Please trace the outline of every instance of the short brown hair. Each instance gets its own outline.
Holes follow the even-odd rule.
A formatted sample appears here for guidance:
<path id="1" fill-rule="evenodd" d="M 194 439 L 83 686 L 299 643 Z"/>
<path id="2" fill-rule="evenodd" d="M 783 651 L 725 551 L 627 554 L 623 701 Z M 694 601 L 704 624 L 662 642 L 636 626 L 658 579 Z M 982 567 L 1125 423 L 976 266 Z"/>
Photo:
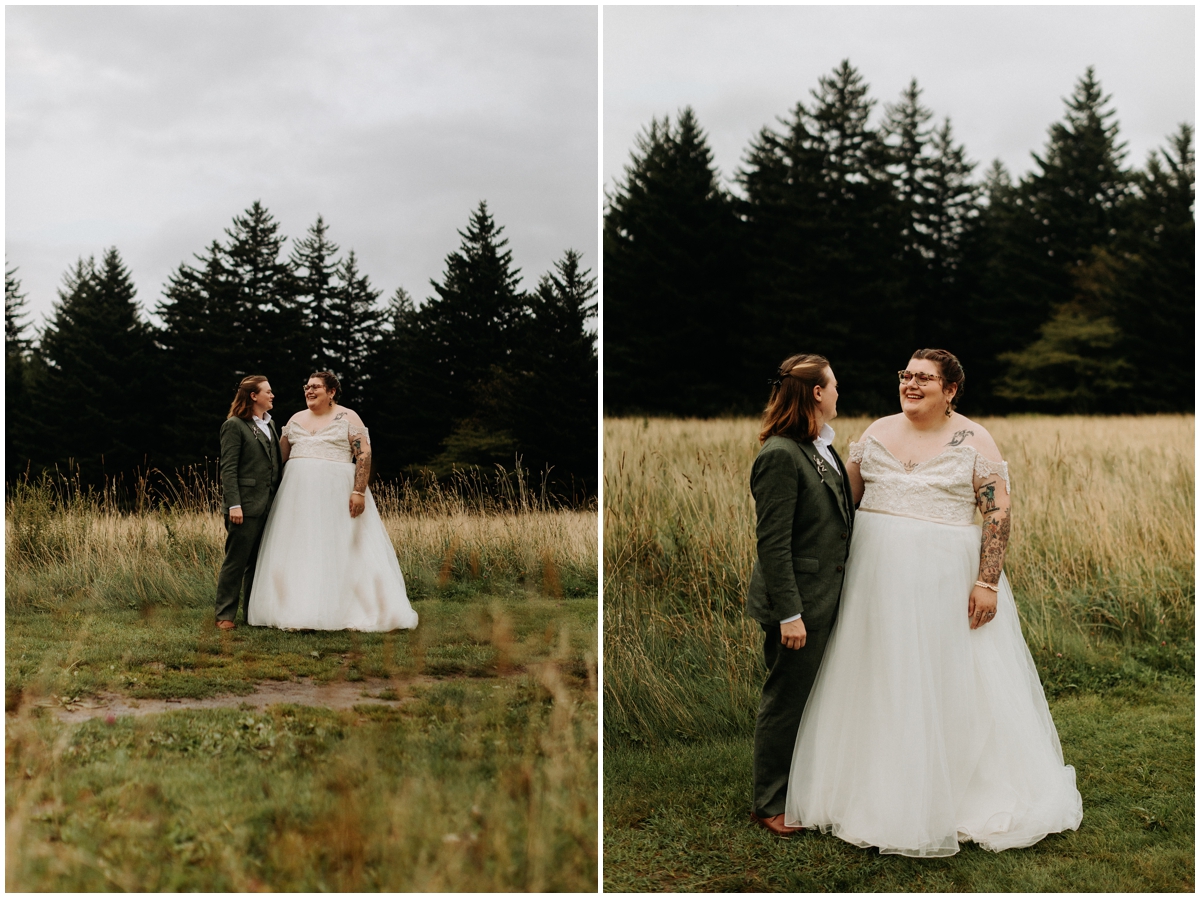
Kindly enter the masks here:
<path id="1" fill-rule="evenodd" d="M 772 435 L 780 435 L 800 439 L 815 439 L 819 434 L 814 387 L 828 385 L 827 372 L 831 365 L 823 356 L 812 354 L 798 354 L 789 357 L 779 366 L 778 379 L 773 382 L 771 395 L 764 412 L 759 440 L 763 442 Z"/>
<path id="2" fill-rule="evenodd" d="M 235 396 L 228 413 L 227 418 L 238 417 L 248 421 L 253 417 L 253 405 L 252 394 L 259 392 L 259 386 L 269 379 L 262 375 L 251 375 L 242 379 L 237 388 Z"/>
<path id="3" fill-rule="evenodd" d="M 948 351 L 941 349 L 919 349 L 911 354 L 910 359 L 929 360 L 936 364 L 943 379 L 942 384 L 943 392 L 952 384 L 957 387 L 954 397 L 950 402 L 950 411 L 955 410 L 958 402 L 961 398 L 965 387 L 965 373 L 957 357 Z"/>

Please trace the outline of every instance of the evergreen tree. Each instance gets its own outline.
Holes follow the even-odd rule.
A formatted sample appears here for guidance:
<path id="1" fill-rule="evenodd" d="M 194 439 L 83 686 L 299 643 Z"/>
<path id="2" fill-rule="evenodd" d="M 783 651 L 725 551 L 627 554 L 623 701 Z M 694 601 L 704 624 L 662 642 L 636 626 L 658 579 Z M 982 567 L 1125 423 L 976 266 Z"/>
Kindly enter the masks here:
<path id="1" fill-rule="evenodd" d="M 597 361 L 594 336 L 587 328 L 596 313 L 596 280 L 580 267 L 580 254 L 569 249 L 551 273 L 544 274 L 530 300 L 532 314 L 526 321 L 509 366 L 497 367 L 481 392 L 476 432 L 511 436 L 526 468 L 535 473 L 548 470 L 554 490 L 580 500 L 595 493 L 597 458 Z"/>
<path id="2" fill-rule="evenodd" d="M 997 361 L 1019 367 L 1030 360 L 1020 351 L 1027 348 L 1037 357 L 1047 348 L 1045 326 L 1060 334 L 1057 350 L 1083 360 L 1071 365 L 1078 375 L 1104 364 L 1098 356 L 1111 354 L 1117 344 L 1111 310 L 1097 311 L 1097 302 L 1081 302 L 1079 283 L 1095 283 L 1095 265 L 1112 271 L 1119 235 L 1127 223 L 1126 208 L 1131 176 L 1121 166 L 1125 154 L 1114 112 L 1107 108 L 1111 98 L 1104 95 L 1090 66 L 1066 103 L 1064 120 L 1051 126 L 1045 152 L 1032 155 L 1038 168 L 1021 182 L 1011 198 L 1016 213 L 1002 219 L 1006 229 L 992 237 L 1001 247 L 1003 279 L 990 280 L 996 291 L 982 299 L 1006 319 L 992 335 Z M 1104 405 L 1107 386 L 1081 392 L 1066 384 L 1073 375 L 1055 376 L 1058 408 L 1095 408 Z M 1025 394 L 1014 387 L 1025 374 L 1013 367 L 997 383 L 995 395 L 1015 402 Z M 1027 399 L 1044 407 L 1052 400 Z M 1029 341 L 1033 333 L 1042 333 L 1036 342 Z M 1073 336 L 1081 327 L 1085 337 Z M 1063 336 L 1064 321 L 1071 323 Z M 1064 339 L 1072 348 L 1061 349 Z"/>
<path id="3" fill-rule="evenodd" d="M 886 105 L 882 133 L 884 137 L 891 139 L 896 170 L 894 187 L 901 214 L 901 249 L 909 292 L 916 296 L 927 295 L 939 279 L 936 274 L 939 251 L 936 229 L 939 222 L 938 210 L 934 208 L 933 186 L 931 182 L 931 129 L 927 126 L 934 114 L 920 103 L 920 90 L 914 78 L 902 94 L 901 103 Z"/>
<path id="4" fill-rule="evenodd" d="M 524 297 L 518 289 L 519 272 L 512 268 L 512 254 L 483 201 L 469 220 L 459 251 L 447 255 L 444 282 L 431 281 L 436 294 L 419 310 L 417 356 L 428 376 L 429 392 L 414 399 L 425 406 L 418 419 L 442 421 L 437 438 L 449 442 L 440 458 L 439 468 L 452 463 L 478 463 L 482 454 L 488 461 L 510 459 L 508 438 L 496 440 L 476 434 L 472 428 L 477 415 L 476 402 L 480 388 L 492 374 L 492 367 L 506 367 L 525 308 Z M 432 432 L 421 435 L 424 441 L 433 436 Z"/>
<path id="5" fill-rule="evenodd" d="M 78 471 L 84 482 L 97 483 L 156 462 L 153 453 L 160 440 L 159 419 L 166 396 L 158 383 L 155 346 L 151 327 L 139 318 L 135 288 L 116 248 L 110 248 L 98 267 L 93 259 L 81 260 L 64 276 L 64 286 L 38 347 L 45 366 L 38 383 L 39 411 L 47 447 L 43 462 Z"/>
<path id="6" fill-rule="evenodd" d="M 172 401 L 167 423 L 172 463 L 180 465 L 215 459 L 218 452 L 217 434 L 241 377 L 251 374 L 265 374 L 276 393 L 275 415 L 284 420 L 304 406 L 300 386 L 310 371 L 309 346 L 296 280 L 289 263 L 279 258 L 285 240 L 269 212 L 257 201 L 225 231 L 228 244 L 214 240 L 204 254 L 196 256 L 199 266 L 183 263 L 170 278 L 157 311 L 166 326 L 159 338 L 166 358 L 164 376 Z"/>
<path id="7" fill-rule="evenodd" d="M 605 300 L 605 403 L 610 412 L 642 411 L 710 415 L 734 409 L 745 402 L 746 389 L 739 363 L 743 322 L 740 300 L 744 271 L 737 243 L 736 221 L 730 198 L 720 187 L 710 148 L 691 107 L 681 110 L 673 128 L 668 118 L 654 119 L 639 138 L 623 182 L 608 199 L 604 228 Z M 661 387 L 666 377 L 671 380 L 670 390 Z"/>
<path id="8" fill-rule="evenodd" d="M 818 352 L 829 358 L 840 380 L 844 411 L 882 412 L 894 405 L 892 381 L 898 358 L 906 359 L 913 346 L 915 312 L 903 289 L 903 211 L 893 188 L 894 152 L 868 123 L 874 102 L 867 97 L 868 88 L 857 71 L 846 60 L 829 76 L 822 77 L 808 107 L 798 102 L 783 135 L 765 127 L 752 144 L 739 177 L 747 196 L 742 210 L 750 240 L 750 292 L 754 303 L 755 355 L 761 374 L 772 373 L 779 360 L 796 351 Z"/>
<path id="9" fill-rule="evenodd" d="M 1088 264 L 1074 266 L 1072 273 L 1075 284 L 1075 298 L 1056 307 L 1051 318 L 1039 328 L 1039 338 L 1021 351 L 1001 353 L 998 360 L 1010 366 L 995 390 L 999 396 L 1019 402 L 1023 409 L 1057 413 L 1113 413 L 1121 410 L 1133 369 L 1117 352 L 1120 332 L 1114 320 L 1114 297 L 1121 264 L 1105 250 L 1098 249 Z"/>
<path id="10" fill-rule="evenodd" d="M 239 321 L 221 245 L 214 240 L 204 255 L 197 255 L 198 268 L 183 262 L 170 277 L 156 311 L 165 326 L 158 337 L 163 354 L 163 379 L 171 400 L 166 417 L 168 459 L 172 465 L 181 466 L 216 460 L 219 453 L 217 434 L 244 366 L 245 325 Z"/>
<path id="11" fill-rule="evenodd" d="M 398 287 L 382 313 L 382 324 L 379 339 L 371 348 L 364 380 L 363 415 L 371 431 L 373 468 L 377 476 L 388 478 L 398 477 L 418 467 L 436 454 L 441 441 L 449 428 L 442 409 L 427 399 L 438 392 L 438 379 L 428 367 L 428 353 L 423 352 L 420 315 L 411 297 L 403 287 Z"/>
<path id="12" fill-rule="evenodd" d="M 355 253 L 351 251 L 337 269 L 338 284 L 332 293 L 326 310 L 327 320 L 324 347 L 329 368 L 338 374 L 344 389 L 344 403 L 356 408 L 365 396 L 365 384 L 369 374 L 369 359 L 381 335 L 382 316 L 375 304 L 382 292 L 372 288 L 366 275 L 360 274 Z"/>
<path id="13" fill-rule="evenodd" d="M 1129 174 L 1120 166 L 1125 156 L 1124 143 L 1118 143 L 1119 126 L 1115 120 L 1115 111 L 1105 108 L 1112 98 L 1103 94 L 1092 67 L 1088 67 L 1069 100 L 1064 121 L 1052 125 L 1044 155 L 1032 154 L 1040 169 L 1027 180 L 1024 191 L 1030 216 L 1035 225 L 1035 239 L 1051 283 L 1070 285 L 1071 266 L 1088 263 L 1094 248 L 1110 249 L 1115 234 L 1123 227 L 1122 202 L 1129 190 Z"/>
<path id="14" fill-rule="evenodd" d="M 6 356 L 13 355 L 24 358 L 32 348 L 32 342 L 26 335 L 28 310 L 27 305 L 27 295 L 21 292 L 21 282 L 16 276 L 17 268 L 5 268 L 5 334 Z"/>
<path id="15" fill-rule="evenodd" d="M 1194 411 L 1195 359 L 1195 161 L 1194 130 L 1185 122 L 1170 140 L 1170 147 L 1151 154 L 1144 171 L 1134 175 L 1135 196 L 1130 203 L 1131 226 L 1121 242 L 1126 264 L 1120 282 L 1115 319 L 1122 333 L 1117 349 L 1130 364 L 1136 377 L 1151 380 L 1153 388 L 1138 392 L 1137 411 Z"/>
<path id="16" fill-rule="evenodd" d="M 229 241 L 224 250 L 224 263 L 227 273 L 226 286 L 233 291 L 232 302 L 238 320 L 246 329 L 241 343 L 242 357 L 235 381 L 248 374 L 262 373 L 275 382 L 276 404 L 275 414 L 284 419 L 304 407 L 301 385 L 309 373 L 303 305 L 299 300 L 293 269 L 281 253 L 287 238 L 279 232 L 279 225 L 258 200 L 242 216 L 234 216 L 232 228 L 226 230 Z"/>
<path id="17" fill-rule="evenodd" d="M 22 293 L 20 280 L 16 277 L 17 268 L 5 268 L 5 328 L 6 368 L 5 391 L 5 425 L 6 481 L 23 473 L 36 448 L 33 442 L 33 420 L 28 409 L 32 396 L 28 383 L 32 342 L 26 334 L 27 300 L 26 294 Z"/>
<path id="18" fill-rule="evenodd" d="M 970 179 L 975 165 L 967 160 L 964 147 L 955 144 L 949 119 L 936 129 L 927 127 L 934 114 L 920 104 L 920 90 L 914 78 L 898 103 L 887 107 L 883 131 L 892 139 L 897 172 L 894 184 L 901 211 L 902 260 L 906 297 L 903 305 L 916 309 L 914 341 L 922 346 L 953 347 L 965 365 L 975 346 L 970 338 L 974 326 L 965 313 L 973 272 L 964 264 L 966 246 L 979 215 L 981 187 Z"/>
<path id="19" fill-rule="evenodd" d="M 333 328 L 330 309 L 338 292 L 337 277 L 339 247 L 328 238 L 328 227 L 320 215 L 310 228 L 307 237 L 296 242 L 290 260 L 295 277 L 297 295 L 296 300 L 302 309 L 308 345 L 300 351 L 311 370 L 339 370 L 329 345 Z"/>
<path id="20" fill-rule="evenodd" d="M 960 358 L 969 377 L 967 397 L 974 413 L 1002 413 L 1018 409 L 1019 403 L 1010 402 L 995 392 L 1008 367 L 997 356 L 1026 346 L 1046 318 L 1039 295 L 1042 287 L 1036 273 L 1038 267 L 1033 258 L 1036 249 L 1029 232 L 1029 217 L 1019 189 L 1002 163 L 995 159 L 984 175 L 979 217 L 965 233 L 963 244 L 964 289 L 963 316 L 974 333 L 949 346 Z"/>

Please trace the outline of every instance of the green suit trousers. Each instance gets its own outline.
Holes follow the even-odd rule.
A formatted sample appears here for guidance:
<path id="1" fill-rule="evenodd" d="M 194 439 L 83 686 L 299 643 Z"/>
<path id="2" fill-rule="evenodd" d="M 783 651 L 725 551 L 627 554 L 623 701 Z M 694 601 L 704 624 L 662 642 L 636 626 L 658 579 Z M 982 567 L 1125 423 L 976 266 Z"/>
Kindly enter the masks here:
<path id="1" fill-rule="evenodd" d="M 756 722 L 753 753 L 754 811 L 761 817 L 771 817 L 784 812 L 787 789 L 795 742 L 803 711 L 822 660 L 832 627 L 828 625 L 807 630 L 805 646 L 799 649 L 789 649 L 782 646 L 780 623 L 764 624 L 764 659 L 768 673 Z"/>
<path id="2" fill-rule="evenodd" d="M 244 593 L 243 609 L 245 618 L 248 624 L 248 608 L 256 566 L 259 547 L 268 515 L 244 516 L 242 524 L 232 524 L 226 512 L 225 523 L 227 534 L 224 560 L 218 577 L 216 605 L 216 619 L 234 621 L 237 616 L 240 594 Z"/>

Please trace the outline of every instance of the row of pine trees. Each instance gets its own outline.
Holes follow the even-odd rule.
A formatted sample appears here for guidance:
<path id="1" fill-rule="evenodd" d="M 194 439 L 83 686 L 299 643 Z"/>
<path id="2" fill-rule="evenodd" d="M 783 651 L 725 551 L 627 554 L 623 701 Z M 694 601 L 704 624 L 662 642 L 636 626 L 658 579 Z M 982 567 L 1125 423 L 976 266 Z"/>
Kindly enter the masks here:
<path id="1" fill-rule="evenodd" d="M 175 471 L 216 461 L 218 431 L 242 376 L 266 374 L 276 395 L 274 415 L 281 423 L 304 406 L 301 387 L 312 371 L 333 370 L 345 388 L 342 403 L 360 412 L 371 433 L 376 477 L 397 478 L 428 468 L 441 476 L 456 468 L 522 465 L 537 480 L 548 468 L 551 489 L 582 502 L 595 492 L 597 463 L 597 358 L 590 320 L 596 315 L 595 280 L 572 249 L 527 292 L 499 227 L 482 202 L 472 215 L 430 299 L 418 306 L 402 287 L 383 303 L 352 250 L 343 255 L 320 217 L 285 255 L 287 240 L 269 211 L 257 201 L 204 250 L 172 273 L 154 310 L 161 327 L 141 315 L 130 273 L 115 247 L 68 269 L 50 320 L 34 335 L 16 267 L 6 268 L 6 478 L 56 471 L 95 485 L 153 469 Z"/>
<path id="2" fill-rule="evenodd" d="M 845 61 L 776 127 L 765 127 L 753 138 L 729 187 L 723 185 L 699 122 L 690 107 L 671 119 L 654 119 L 639 137 L 623 179 L 607 197 L 604 232 L 605 412 L 710 416 L 757 411 L 767 396 L 766 380 L 785 356 L 802 350 L 826 355 L 838 374 L 843 412 L 882 414 L 896 411 L 895 373 L 918 347 L 946 348 L 958 355 L 968 376 L 962 406 L 965 413 L 1137 413 L 1194 410 L 1194 129 L 1186 123 L 1138 170 L 1127 167 L 1115 112 L 1090 67 L 1079 81 L 1034 168 L 1015 182 L 998 160 L 979 177 L 947 120 L 935 121 L 915 81 L 878 117 L 861 74 Z"/>

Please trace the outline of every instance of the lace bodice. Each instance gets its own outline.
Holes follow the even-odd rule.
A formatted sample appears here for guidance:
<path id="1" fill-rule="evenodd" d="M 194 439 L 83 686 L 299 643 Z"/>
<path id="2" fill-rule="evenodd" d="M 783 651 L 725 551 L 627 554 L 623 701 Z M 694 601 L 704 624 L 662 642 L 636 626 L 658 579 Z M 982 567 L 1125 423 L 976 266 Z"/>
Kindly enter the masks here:
<path id="1" fill-rule="evenodd" d="M 332 461 L 352 463 L 351 438 L 361 437 L 365 443 L 369 443 L 369 436 L 366 427 L 359 425 L 352 425 L 348 418 L 341 418 L 312 434 L 294 420 L 289 422 L 284 431 L 290 446 L 289 459 L 300 458 L 315 458 Z"/>
<path id="2" fill-rule="evenodd" d="M 858 510 L 880 512 L 951 524 L 968 525 L 974 522 L 976 504 L 974 476 L 1001 475 L 1011 491 L 1007 462 L 994 462 L 979 454 L 973 447 L 964 445 L 949 447 L 940 454 L 917 465 L 910 471 L 874 436 L 866 436 L 862 441 L 850 444 L 849 460 L 858 464 L 866 488 Z"/>

